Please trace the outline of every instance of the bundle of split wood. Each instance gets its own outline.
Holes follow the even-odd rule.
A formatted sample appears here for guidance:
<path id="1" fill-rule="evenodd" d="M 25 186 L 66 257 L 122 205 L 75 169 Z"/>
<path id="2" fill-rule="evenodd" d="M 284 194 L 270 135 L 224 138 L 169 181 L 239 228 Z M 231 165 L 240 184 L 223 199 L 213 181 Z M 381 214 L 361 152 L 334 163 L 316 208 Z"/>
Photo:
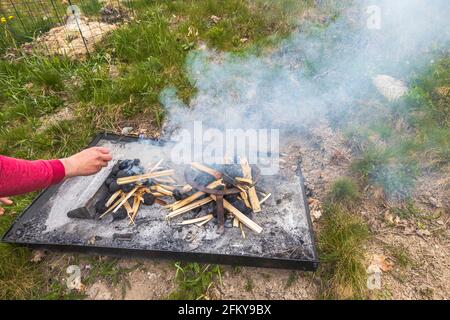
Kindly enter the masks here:
<path id="1" fill-rule="evenodd" d="M 176 182 L 171 177 L 174 173 L 174 169 L 165 169 L 161 167 L 162 160 L 157 163 L 146 173 L 141 165 L 139 160 L 123 160 L 118 162 L 113 168 L 109 177 L 105 182 L 109 189 L 110 195 L 106 198 L 96 203 L 96 211 L 100 214 L 99 218 L 101 219 L 112 213 L 113 221 L 128 218 L 133 225 L 141 204 L 148 205 L 152 205 L 155 203 L 162 205 L 168 204 L 160 198 L 172 195 L 173 186 L 168 185 L 161 183 L 164 181 L 171 183 Z"/>
<path id="2" fill-rule="evenodd" d="M 110 190 L 115 191 L 107 200 L 103 207 L 104 211 L 100 217 L 101 218 L 110 213 L 121 218 L 129 217 L 130 225 L 134 223 L 140 204 L 151 205 L 155 203 L 162 205 L 170 211 L 165 218 L 171 220 L 189 212 L 206 212 L 206 214 L 182 221 L 177 225 L 185 225 L 194 224 L 200 227 L 213 220 L 215 213 L 213 209 L 214 205 L 217 200 L 217 196 L 197 190 L 188 184 L 179 184 L 172 178 L 176 170 L 162 168 L 162 159 L 146 173 L 123 176 L 117 173 L 117 180 L 109 182 Z M 239 173 L 230 174 L 224 171 L 198 163 L 192 163 L 191 168 L 209 177 L 211 181 L 204 185 L 207 189 L 225 190 L 229 188 L 237 188 L 239 193 L 223 196 L 223 206 L 233 227 L 241 228 L 242 237 L 245 237 L 244 225 L 258 234 L 262 232 L 262 227 L 252 220 L 253 214 L 261 212 L 261 206 L 271 195 L 257 189 L 253 180 L 251 168 L 247 160 L 241 160 Z M 167 204 L 172 198 L 174 202 Z M 119 190 L 113 190 L 118 186 Z"/>
<path id="3" fill-rule="evenodd" d="M 244 238 L 245 232 L 243 226 L 245 226 L 257 233 L 263 232 L 261 227 L 251 219 L 254 213 L 261 212 L 261 204 L 267 200 L 271 195 L 261 192 L 259 197 L 252 177 L 251 168 L 246 159 L 241 159 L 240 172 L 236 173 L 234 165 L 229 165 L 232 169 L 233 173 L 228 173 L 219 169 L 209 167 L 199 163 L 192 163 L 190 168 L 209 175 L 214 180 L 204 187 L 210 189 L 225 190 L 228 188 L 235 188 L 239 189 L 239 193 L 235 195 L 225 195 L 223 199 L 223 206 L 232 222 L 232 226 L 240 228 Z M 209 204 L 217 201 L 217 197 L 212 194 L 207 194 L 201 191 L 198 191 L 185 198 L 178 200 L 166 207 L 172 211 L 165 218 L 172 219 L 190 211 L 200 208 L 204 208 Z M 193 219 L 185 220 L 179 224 L 185 225 L 194 223 L 198 226 L 202 226 L 212 220 L 215 212 L 209 212 L 205 215 Z M 227 165 L 223 165 L 224 170 Z M 240 176 L 235 175 L 240 174 Z"/>

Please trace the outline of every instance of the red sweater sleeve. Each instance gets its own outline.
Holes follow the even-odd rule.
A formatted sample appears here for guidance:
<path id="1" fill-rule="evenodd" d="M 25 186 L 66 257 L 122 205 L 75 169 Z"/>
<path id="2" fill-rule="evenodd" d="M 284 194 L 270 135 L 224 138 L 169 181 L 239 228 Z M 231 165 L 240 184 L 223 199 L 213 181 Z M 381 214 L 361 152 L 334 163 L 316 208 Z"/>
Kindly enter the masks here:
<path id="1" fill-rule="evenodd" d="M 0 197 L 11 196 L 30 192 L 45 188 L 52 184 L 59 183 L 65 176 L 65 168 L 60 160 L 42 160 L 32 161 L 16 159 L 3 156 L 0 156 Z"/>

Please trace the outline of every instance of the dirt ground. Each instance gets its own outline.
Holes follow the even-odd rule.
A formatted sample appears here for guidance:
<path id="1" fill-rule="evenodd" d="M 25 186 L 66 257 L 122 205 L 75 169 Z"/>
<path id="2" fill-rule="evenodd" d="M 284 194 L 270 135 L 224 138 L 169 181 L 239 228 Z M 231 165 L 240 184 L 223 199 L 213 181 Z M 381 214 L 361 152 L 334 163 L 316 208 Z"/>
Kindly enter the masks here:
<path id="1" fill-rule="evenodd" d="M 450 271 L 448 231 L 449 218 L 443 207 L 448 206 L 445 189 L 439 184 L 435 184 L 439 177 L 429 176 L 419 181 L 417 205 L 426 210 L 430 210 L 438 215 L 436 219 L 421 223 L 416 220 L 405 220 L 393 218 L 387 205 L 376 196 L 379 191 L 371 188 L 365 190 L 363 204 L 359 211 L 369 225 L 373 235 L 367 247 L 367 265 L 369 272 L 373 266 L 375 257 L 382 259 L 381 287 L 370 291 L 370 298 L 377 299 L 446 299 L 450 297 Z M 296 166 L 297 159 L 301 158 L 301 164 L 309 195 L 313 199 L 323 200 L 330 182 L 339 177 L 348 174 L 352 154 L 342 136 L 330 128 L 324 121 L 314 129 L 296 137 L 295 141 L 289 141 L 283 149 L 282 166 Z M 312 273 L 272 269 L 225 266 L 221 284 L 217 284 L 208 291 L 208 297 L 212 299 L 315 299 L 319 297 L 318 284 Z M 143 266 L 127 275 L 130 286 L 123 297 L 120 288 L 101 284 L 93 284 L 109 294 L 90 295 L 90 298 L 133 299 L 165 299 L 174 289 L 175 266 L 173 261 L 139 260 L 122 260 L 121 264 L 129 266 L 139 261 Z M 391 247 L 398 248 L 409 257 L 406 264 L 397 265 Z M 320 206 L 313 205 L 312 212 L 315 229 L 320 225 Z"/>

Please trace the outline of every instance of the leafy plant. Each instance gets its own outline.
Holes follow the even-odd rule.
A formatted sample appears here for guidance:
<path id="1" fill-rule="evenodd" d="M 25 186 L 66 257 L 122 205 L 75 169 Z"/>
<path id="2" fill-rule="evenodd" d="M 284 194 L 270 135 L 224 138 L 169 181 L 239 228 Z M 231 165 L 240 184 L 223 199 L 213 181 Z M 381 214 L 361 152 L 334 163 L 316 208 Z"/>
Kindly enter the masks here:
<path id="1" fill-rule="evenodd" d="M 178 262 L 174 265 L 177 269 L 175 277 L 175 280 L 178 286 L 178 289 L 169 295 L 169 299 L 182 300 L 195 300 L 204 299 L 207 295 L 208 291 L 217 279 L 221 282 L 221 270 L 219 266 L 203 265 L 203 266 L 197 263 L 182 264 Z"/>

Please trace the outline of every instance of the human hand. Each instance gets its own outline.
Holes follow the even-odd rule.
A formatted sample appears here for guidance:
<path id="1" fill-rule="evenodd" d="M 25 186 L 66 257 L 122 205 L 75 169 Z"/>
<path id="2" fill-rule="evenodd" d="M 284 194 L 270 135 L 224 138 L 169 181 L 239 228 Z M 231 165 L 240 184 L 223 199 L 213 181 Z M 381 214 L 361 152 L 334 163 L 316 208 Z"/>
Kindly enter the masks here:
<path id="1" fill-rule="evenodd" d="M 87 149 L 80 152 L 67 158 L 61 159 L 61 161 L 64 165 L 67 178 L 78 176 L 86 176 L 94 174 L 100 171 L 104 167 L 106 167 L 109 161 L 112 160 L 112 156 L 110 154 L 108 149 L 103 147 L 94 147 Z"/>
<path id="2" fill-rule="evenodd" d="M 14 202 L 8 198 L 0 198 L 0 204 L 10 205 Z M 4 214 L 5 210 L 4 208 L 0 207 L 0 216 Z"/>

